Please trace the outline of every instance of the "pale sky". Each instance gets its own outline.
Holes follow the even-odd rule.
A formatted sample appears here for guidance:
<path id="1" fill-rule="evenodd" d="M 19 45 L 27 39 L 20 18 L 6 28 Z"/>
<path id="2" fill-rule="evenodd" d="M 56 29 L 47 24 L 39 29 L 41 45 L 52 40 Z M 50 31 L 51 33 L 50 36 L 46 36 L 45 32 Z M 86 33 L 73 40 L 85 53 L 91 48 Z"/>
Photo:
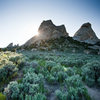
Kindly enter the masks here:
<path id="1" fill-rule="evenodd" d="M 15 44 L 19 44 L 21 45 L 36 34 L 39 26 L 43 20 L 47 20 L 51 19 L 55 25 L 59 25 L 64 24 L 68 33 L 69 33 L 69 36 L 73 36 L 83 23 L 90 22 L 92 25 L 92 27 L 98 37 L 100 38 L 100 0 L 0 0 L 0 47 L 4 47 L 8 45 L 8 44 L 12 42 Z"/>

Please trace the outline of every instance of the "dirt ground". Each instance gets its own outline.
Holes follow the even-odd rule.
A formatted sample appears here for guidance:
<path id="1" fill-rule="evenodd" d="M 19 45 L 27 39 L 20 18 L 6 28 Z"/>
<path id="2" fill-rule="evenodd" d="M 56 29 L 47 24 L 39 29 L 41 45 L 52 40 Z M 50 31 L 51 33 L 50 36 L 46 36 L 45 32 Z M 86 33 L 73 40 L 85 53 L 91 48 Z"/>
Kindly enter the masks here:
<path id="1" fill-rule="evenodd" d="M 93 100 L 100 100 L 100 89 L 94 88 L 89 88 L 87 85 L 86 87 L 87 89 L 89 94 Z"/>

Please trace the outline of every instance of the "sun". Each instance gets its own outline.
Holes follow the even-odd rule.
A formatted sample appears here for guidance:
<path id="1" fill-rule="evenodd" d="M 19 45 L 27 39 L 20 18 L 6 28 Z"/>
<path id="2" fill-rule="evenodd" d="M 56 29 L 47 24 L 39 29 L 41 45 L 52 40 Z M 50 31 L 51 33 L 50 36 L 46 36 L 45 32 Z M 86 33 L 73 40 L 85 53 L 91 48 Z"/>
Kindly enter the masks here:
<path id="1" fill-rule="evenodd" d="M 38 31 L 34 31 L 33 34 L 34 36 L 38 36 L 39 35 Z"/>
<path id="2" fill-rule="evenodd" d="M 33 36 L 38 36 L 39 35 L 38 28 L 39 27 L 33 26 L 35 27 L 32 26 L 28 27 L 27 32 L 27 33 Z"/>

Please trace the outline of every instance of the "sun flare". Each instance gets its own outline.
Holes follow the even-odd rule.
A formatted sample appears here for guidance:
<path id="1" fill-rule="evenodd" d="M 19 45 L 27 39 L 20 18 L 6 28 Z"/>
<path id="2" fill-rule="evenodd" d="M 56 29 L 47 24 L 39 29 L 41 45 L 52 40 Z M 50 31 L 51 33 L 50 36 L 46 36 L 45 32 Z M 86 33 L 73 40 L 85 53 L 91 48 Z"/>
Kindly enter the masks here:
<path id="1" fill-rule="evenodd" d="M 39 35 L 38 31 L 33 33 L 35 35 L 33 36 L 38 36 Z"/>
<path id="2" fill-rule="evenodd" d="M 30 26 L 27 30 L 27 33 L 31 34 L 33 36 L 38 36 L 39 35 L 38 28 L 39 27 L 34 27 Z"/>

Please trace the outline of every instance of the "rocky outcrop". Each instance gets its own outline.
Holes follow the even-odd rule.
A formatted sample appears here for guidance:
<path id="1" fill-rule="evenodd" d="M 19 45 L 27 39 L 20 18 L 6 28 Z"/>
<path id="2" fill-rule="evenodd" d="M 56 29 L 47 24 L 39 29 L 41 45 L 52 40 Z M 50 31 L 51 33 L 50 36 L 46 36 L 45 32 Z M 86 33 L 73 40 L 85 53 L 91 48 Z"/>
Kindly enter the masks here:
<path id="1" fill-rule="evenodd" d="M 66 29 L 64 25 L 59 26 L 55 26 L 51 20 L 46 20 L 48 21 L 43 21 L 40 26 L 38 30 L 39 34 L 38 36 L 35 36 L 31 38 L 31 39 L 26 42 L 24 46 L 29 46 L 35 42 L 38 41 L 38 42 L 42 40 L 47 40 L 56 38 L 60 38 L 62 36 L 66 36 L 67 38 L 68 34 L 66 31 Z"/>
<path id="2" fill-rule="evenodd" d="M 67 33 L 64 25 L 59 26 L 55 26 L 52 22 L 51 20 L 46 20 L 48 21 L 43 21 L 40 26 L 38 30 L 38 32 L 39 32 L 41 36 L 46 37 L 46 39 L 57 38 L 61 37 L 62 36 L 68 36 L 68 33 Z"/>
<path id="3" fill-rule="evenodd" d="M 92 28 L 90 23 L 86 23 L 82 25 L 80 29 L 76 32 L 73 38 L 74 39 L 79 41 L 88 43 L 93 44 L 94 44 L 99 41 L 99 40 L 96 35 Z"/>
<path id="4" fill-rule="evenodd" d="M 12 48 L 13 47 L 13 43 L 11 43 L 6 47 L 8 48 Z"/>

